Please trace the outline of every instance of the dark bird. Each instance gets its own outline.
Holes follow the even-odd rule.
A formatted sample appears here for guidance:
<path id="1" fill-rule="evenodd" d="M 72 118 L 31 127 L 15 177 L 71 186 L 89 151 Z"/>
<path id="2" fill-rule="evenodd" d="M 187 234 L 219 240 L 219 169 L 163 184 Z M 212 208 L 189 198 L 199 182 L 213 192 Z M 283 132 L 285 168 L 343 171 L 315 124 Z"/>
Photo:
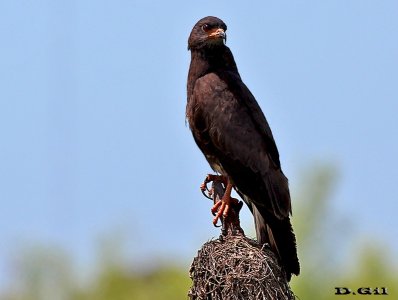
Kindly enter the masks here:
<path id="1" fill-rule="evenodd" d="M 280 259 L 289 280 L 292 274 L 298 275 L 300 270 L 297 254 L 296 241 L 290 219 L 292 211 L 288 180 L 282 171 L 277 148 L 270 128 L 263 113 L 254 97 L 242 80 L 230 49 L 225 45 L 227 25 L 218 18 L 209 16 L 198 21 L 193 28 L 188 39 L 188 48 L 191 52 L 191 61 L 188 75 L 186 116 L 195 141 L 213 170 L 225 177 L 226 191 L 222 200 L 212 210 L 218 212 L 214 220 L 215 225 L 221 216 L 226 216 L 232 203 L 231 190 L 235 189 L 249 207 L 254 217 L 257 238 L 260 243 L 268 243 Z"/>

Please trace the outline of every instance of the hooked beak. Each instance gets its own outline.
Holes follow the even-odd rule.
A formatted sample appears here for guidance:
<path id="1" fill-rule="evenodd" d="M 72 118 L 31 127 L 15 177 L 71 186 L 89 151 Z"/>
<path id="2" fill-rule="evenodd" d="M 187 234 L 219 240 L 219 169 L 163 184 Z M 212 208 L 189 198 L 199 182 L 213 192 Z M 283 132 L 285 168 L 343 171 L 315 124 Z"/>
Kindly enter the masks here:
<path id="1" fill-rule="evenodd" d="M 220 38 L 226 41 L 226 35 L 225 31 L 221 28 L 216 28 L 208 32 L 208 37 L 211 39 L 218 39 Z"/>

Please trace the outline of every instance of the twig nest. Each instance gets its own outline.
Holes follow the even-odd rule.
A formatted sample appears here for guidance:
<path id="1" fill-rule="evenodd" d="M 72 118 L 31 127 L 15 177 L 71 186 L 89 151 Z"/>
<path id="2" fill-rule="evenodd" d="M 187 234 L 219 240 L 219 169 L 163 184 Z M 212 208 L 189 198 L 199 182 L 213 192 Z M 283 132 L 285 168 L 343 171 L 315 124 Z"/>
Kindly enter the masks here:
<path id="1" fill-rule="evenodd" d="M 198 252 L 198 256 L 194 258 L 190 271 L 190 276 L 193 282 L 188 295 L 190 299 L 216 300 L 220 299 L 243 299 L 247 300 L 254 299 L 285 300 L 296 299 L 289 286 L 284 272 L 279 265 L 278 261 L 273 252 L 265 246 L 260 245 L 255 241 L 248 238 L 242 234 L 230 235 L 206 242 Z"/>

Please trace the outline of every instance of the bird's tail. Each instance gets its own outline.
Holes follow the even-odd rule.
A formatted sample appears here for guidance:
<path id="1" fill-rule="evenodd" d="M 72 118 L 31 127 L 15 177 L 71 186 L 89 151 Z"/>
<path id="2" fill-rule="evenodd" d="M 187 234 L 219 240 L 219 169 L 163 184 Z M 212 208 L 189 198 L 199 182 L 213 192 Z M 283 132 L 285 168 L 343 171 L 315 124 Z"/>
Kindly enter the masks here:
<path id="1" fill-rule="evenodd" d="M 291 274 L 299 275 L 300 269 L 297 253 L 296 240 L 289 217 L 280 220 L 264 212 L 260 212 L 254 204 L 252 207 L 252 211 L 254 218 L 257 238 L 259 243 L 268 243 L 273 251 L 278 255 L 286 273 L 289 282 L 291 278 Z"/>

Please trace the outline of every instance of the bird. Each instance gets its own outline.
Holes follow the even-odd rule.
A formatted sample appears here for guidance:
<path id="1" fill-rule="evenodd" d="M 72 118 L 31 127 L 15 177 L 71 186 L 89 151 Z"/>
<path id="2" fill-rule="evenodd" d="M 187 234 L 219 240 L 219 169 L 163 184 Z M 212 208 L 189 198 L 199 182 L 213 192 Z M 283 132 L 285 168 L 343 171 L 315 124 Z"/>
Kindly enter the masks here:
<path id="1" fill-rule="evenodd" d="M 282 171 L 278 150 L 270 127 L 256 99 L 242 80 L 233 55 L 226 43 L 227 25 L 218 17 L 208 16 L 201 19 L 193 26 L 188 39 L 188 49 L 192 55 L 188 72 L 186 118 L 195 141 L 212 169 L 224 179 L 226 190 L 224 196 L 211 210 L 217 214 L 212 223 L 216 224 L 219 218 L 227 216 L 233 200 L 231 193 L 234 188 L 248 206 L 254 218 L 257 239 L 260 244 L 269 244 L 279 258 L 289 281 L 292 275 L 299 275 L 300 266 L 297 254 L 296 240 L 290 218 L 292 211 L 291 200 L 287 178 Z"/>

